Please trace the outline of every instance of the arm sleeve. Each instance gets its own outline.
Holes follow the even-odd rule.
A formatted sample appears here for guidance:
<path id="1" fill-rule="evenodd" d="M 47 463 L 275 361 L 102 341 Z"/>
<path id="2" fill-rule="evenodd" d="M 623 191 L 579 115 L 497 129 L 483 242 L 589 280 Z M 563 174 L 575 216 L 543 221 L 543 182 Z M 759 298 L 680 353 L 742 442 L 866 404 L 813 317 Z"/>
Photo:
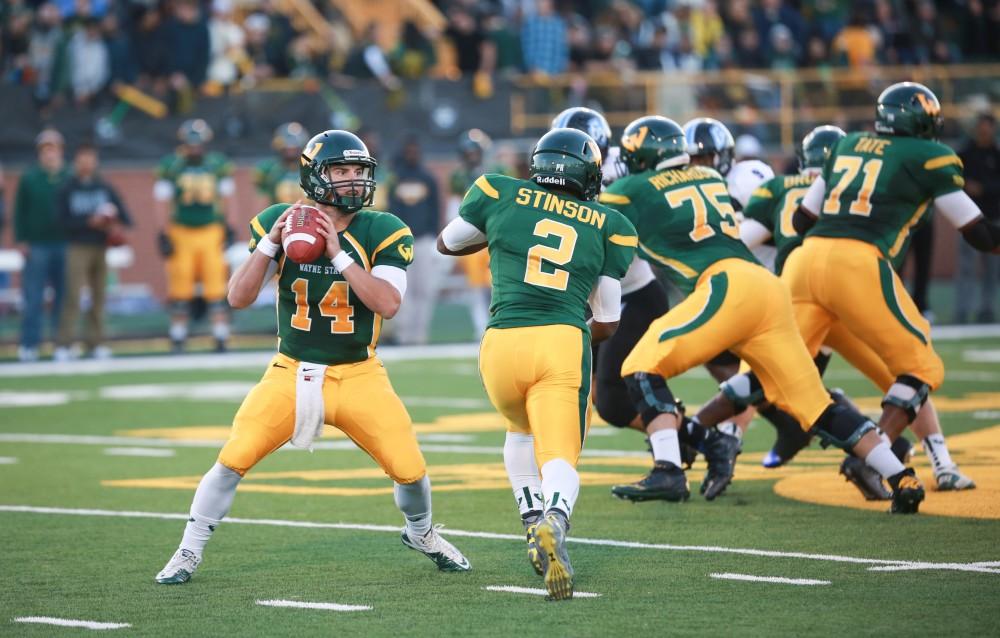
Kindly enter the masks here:
<path id="1" fill-rule="evenodd" d="M 619 321 L 621 314 L 621 292 L 620 281 L 611 277 L 600 276 L 589 297 L 588 302 L 595 321 L 605 323 Z"/>
<path id="2" fill-rule="evenodd" d="M 471 246 L 483 243 L 487 241 L 486 235 L 473 225 L 464 219 L 459 217 L 454 219 L 446 226 L 442 232 L 442 239 L 445 245 L 449 250 L 456 251 Z"/>
<path id="3" fill-rule="evenodd" d="M 372 276 L 388 282 L 399 292 L 401 301 L 404 298 L 407 286 L 407 276 L 405 270 L 396 266 L 378 265 L 372 269 Z"/>
<path id="4" fill-rule="evenodd" d="M 981 211 L 972 199 L 962 190 L 957 190 L 935 198 L 934 203 L 936 211 L 945 218 L 957 229 L 961 229 L 983 216 Z"/>
<path id="5" fill-rule="evenodd" d="M 740 235 L 740 239 L 751 249 L 758 247 L 768 240 L 772 235 L 771 230 L 761 223 L 754 219 L 745 219 L 740 225 L 739 229 Z"/>
<path id="6" fill-rule="evenodd" d="M 826 189 L 825 179 L 821 176 L 818 176 L 808 189 L 799 207 L 806 210 L 814 217 L 818 217 L 822 209 L 822 204 Z"/>

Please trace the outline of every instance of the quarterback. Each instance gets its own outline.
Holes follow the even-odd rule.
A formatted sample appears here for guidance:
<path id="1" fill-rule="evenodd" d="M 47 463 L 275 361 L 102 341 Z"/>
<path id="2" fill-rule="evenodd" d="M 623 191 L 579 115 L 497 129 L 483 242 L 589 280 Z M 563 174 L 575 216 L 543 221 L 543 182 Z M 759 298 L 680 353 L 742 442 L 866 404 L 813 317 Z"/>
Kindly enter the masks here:
<path id="1" fill-rule="evenodd" d="M 361 209 L 371 203 L 376 185 L 373 176 L 376 163 L 360 139 L 347 131 L 331 130 L 312 137 L 301 154 L 300 187 L 321 212 L 319 234 L 325 238 L 326 252 L 310 264 L 296 264 L 282 255 L 281 242 L 286 219 L 298 212 L 302 203 L 272 205 L 251 220 L 250 258 L 232 275 L 227 299 L 237 308 L 247 307 L 257 296 L 264 282 L 276 273 L 278 278 L 277 305 L 279 348 L 260 382 L 250 391 L 235 416 L 230 437 L 196 491 L 180 547 L 155 579 L 161 584 L 186 583 L 199 564 L 208 539 L 229 510 L 239 481 L 259 461 L 288 442 L 308 448 L 327 422 L 341 430 L 374 459 L 394 482 L 395 500 L 406 521 L 402 534 L 403 544 L 428 556 L 443 571 L 469 571 L 469 561 L 431 526 L 431 486 L 408 414 L 375 353 L 382 320 L 395 315 L 406 292 L 406 268 L 413 258 L 413 237 L 408 227 L 392 214 Z"/>
<path id="2" fill-rule="evenodd" d="M 468 254 L 488 247 L 492 277 L 491 319 L 480 348 L 480 371 L 489 399 L 506 421 L 505 464 L 527 537 L 531 564 L 544 579 L 551 600 L 569 599 L 573 594 L 573 572 L 565 546 L 569 522 L 579 491 L 580 479 L 575 468 L 587 433 L 591 377 L 591 343 L 613 334 L 620 316 L 621 280 L 630 265 L 638 241 L 633 227 L 620 213 L 593 201 L 601 187 L 601 153 L 594 139 L 578 129 L 555 128 L 540 138 L 532 153 L 529 181 L 489 173 L 478 178 L 465 196 L 457 217 L 440 233 L 438 251 L 451 255 Z M 591 322 L 584 319 L 588 302 L 593 315 Z"/>

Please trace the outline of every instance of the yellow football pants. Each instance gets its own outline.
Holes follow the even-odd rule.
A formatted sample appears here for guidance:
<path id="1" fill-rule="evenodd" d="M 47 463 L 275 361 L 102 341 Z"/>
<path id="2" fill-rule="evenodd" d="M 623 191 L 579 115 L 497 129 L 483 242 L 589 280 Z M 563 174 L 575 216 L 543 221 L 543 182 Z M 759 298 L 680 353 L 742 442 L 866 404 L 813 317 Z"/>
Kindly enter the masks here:
<path id="1" fill-rule="evenodd" d="M 912 375 L 935 389 L 943 382 L 944 365 L 931 344 L 929 323 L 922 317 L 889 262 L 882 257 L 877 247 L 868 243 L 850 239 L 818 237 L 808 237 L 803 244 L 791 254 L 784 269 L 801 335 L 810 353 L 816 354 L 835 323 L 840 322 L 848 332 L 858 338 L 881 358 L 893 379 L 902 375 Z"/>
<path id="2" fill-rule="evenodd" d="M 536 460 L 539 468 L 549 461 L 558 458 L 576 465 L 589 425 L 588 407 L 591 381 L 591 351 L 589 335 L 577 327 L 566 325 L 547 325 L 504 329 L 492 328 L 487 330 L 482 341 L 480 355 L 480 372 L 488 395 L 493 405 L 506 421 L 508 431 L 533 435 Z"/>
<path id="3" fill-rule="evenodd" d="M 392 388 L 387 373 L 379 360 L 374 357 L 362 362 L 327 367 L 323 388 L 325 422 L 341 430 L 374 459 L 390 478 L 399 483 L 410 483 L 420 480 L 426 473 L 425 461 L 419 448 L 407 410 Z M 296 374 L 299 362 L 283 354 L 276 354 L 260 382 L 250 391 L 236 414 L 229 439 L 222 449 L 218 461 L 242 476 L 263 458 L 286 443 L 292 436 L 295 420 Z"/>
<path id="4" fill-rule="evenodd" d="M 623 363 L 622 376 L 640 372 L 655 373 L 669 379 L 706 362 L 722 351 L 731 350 L 747 363 L 759 379 L 767 399 L 795 417 L 805 429 L 809 429 L 832 402 L 798 333 L 787 288 L 777 277 L 761 266 L 741 259 L 726 259 L 715 263 L 702 273 L 694 290 L 685 300 L 654 321 Z"/>
<path id="5" fill-rule="evenodd" d="M 225 230 L 223 224 L 212 224 L 196 227 L 192 227 L 173 224 L 168 227 L 167 232 L 173 247 L 173 254 L 166 259 L 166 266 L 168 285 L 168 298 L 173 301 L 188 301 L 194 297 L 196 282 L 202 283 L 202 295 L 207 302 L 221 301 L 226 295 L 227 266 L 225 260 Z"/>

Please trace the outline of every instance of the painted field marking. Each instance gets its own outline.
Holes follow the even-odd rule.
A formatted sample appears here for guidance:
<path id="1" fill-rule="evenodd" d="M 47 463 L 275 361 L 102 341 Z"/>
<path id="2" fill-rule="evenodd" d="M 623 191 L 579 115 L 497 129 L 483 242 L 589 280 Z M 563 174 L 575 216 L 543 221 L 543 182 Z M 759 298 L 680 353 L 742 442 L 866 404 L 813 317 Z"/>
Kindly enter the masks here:
<path id="1" fill-rule="evenodd" d="M 172 457 L 176 455 L 175 451 L 171 449 L 132 447 L 112 447 L 104 449 L 104 454 L 114 456 L 149 457 Z"/>
<path id="2" fill-rule="evenodd" d="M 12 622 L 34 624 L 44 624 L 61 626 L 66 627 L 74 627 L 95 630 L 105 630 L 125 628 L 133 626 L 128 623 L 114 623 L 100 622 L 39 616 L 29 616 L 12 618 Z"/>
<path id="3" fill-rule="evenodd" d="M 274 607 L 312 609 L 346 612 L 359 611 L 368 611 L 374 609 L 370 606 L 364 605 L 351 605 L 334 603 L 316 602 L 307 602 L 287 600 L 256 600 L 256 604 L 260 606 Z"/>
<path id="4" fill-rule="evenodd" d="M 799 579 L 780 577 L 757 576 L 753 575 L 730 573 L 711 573 L 710 577 L 716 579 L 771 583 L 797 585 L 801 586 L 818 585 L 829 585 L 832 581 L 809 579 Z"/>
<path id="5" fill-rule="evenodd" d="M 983 410 L 973 412 L 972 416 L 974 419 L 991 420 L 1000 418 L 1000 411 L 994 410 Z"/>
<path id="6" fill-rule="evenodd" d="M 482 588 L 485 590 L 497 592 L 515 593 L 545 596 L 549 595 L 546 589 L 532 588 L 505 585 L 503 586 L 486 586 Z M 602 595 L 598 593 L 574 591 L 573 598 L 596 598 Z"/>
<path id="7" fill-rule="evenodd" d="M 776 558 L 786 558 L 869 565 L 904 566 L 912 568 L 934 570 L 946 570 L 1000 574 L 1000 568 L 984 567 L 981 562 L 969 563 L 943 563 L 867 558 L 828 554 L 816 554 L 715 546 L 658 544 L 607 539 L 568 538 L 567 542 L 575 544 L 667 551 L 679 551 L 743 555 Z M 15 505 L 0 505 L 0 512 L 158 519 L 165 520 L 188 520 L 190 514 L 92 509 L 77 509 Z M 366 524 L 330 523 L 273 519 L 248 519 L 235 517 L 225 519 L 226 524 L 241 524 L 299 528 L 350 530 L 380 532 L 399 534 L 399 526 Z M 512 534 L 470 531 L 447 528 L 443 531 L 445 536 L 464 537 L 524 542 L 524 534 Z"/>
<path id="8" fill-rule="evenodd" d="M 962 357 L 964 361 L 979 363 L 996 363 L 1000 362 L 1000 349 L 994 349 L 990 350 L 963 350 Z"/>
<path id="9" fill-rule="evenodd" d="M 15 457 L 0 457 L 0 465 L 16 464 L 19 460 Z"/>

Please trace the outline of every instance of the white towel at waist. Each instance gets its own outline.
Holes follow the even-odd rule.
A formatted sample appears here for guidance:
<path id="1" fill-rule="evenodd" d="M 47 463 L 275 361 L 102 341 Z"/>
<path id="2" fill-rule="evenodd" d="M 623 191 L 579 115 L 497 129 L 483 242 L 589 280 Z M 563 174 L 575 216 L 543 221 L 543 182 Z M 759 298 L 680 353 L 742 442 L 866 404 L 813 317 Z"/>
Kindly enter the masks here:
<path id="1" fill-rule="evenodd" d="M 299 363 L 296 379 L 296 395 L 295 426 L 291 441 L 292 445 L 300 448 L 312 450 L 313 441 L 321 435 L 324 423 L 325 409 L 323 394 L 323 385 L 325 377 L 326 365 L 304 362 Z"/>

